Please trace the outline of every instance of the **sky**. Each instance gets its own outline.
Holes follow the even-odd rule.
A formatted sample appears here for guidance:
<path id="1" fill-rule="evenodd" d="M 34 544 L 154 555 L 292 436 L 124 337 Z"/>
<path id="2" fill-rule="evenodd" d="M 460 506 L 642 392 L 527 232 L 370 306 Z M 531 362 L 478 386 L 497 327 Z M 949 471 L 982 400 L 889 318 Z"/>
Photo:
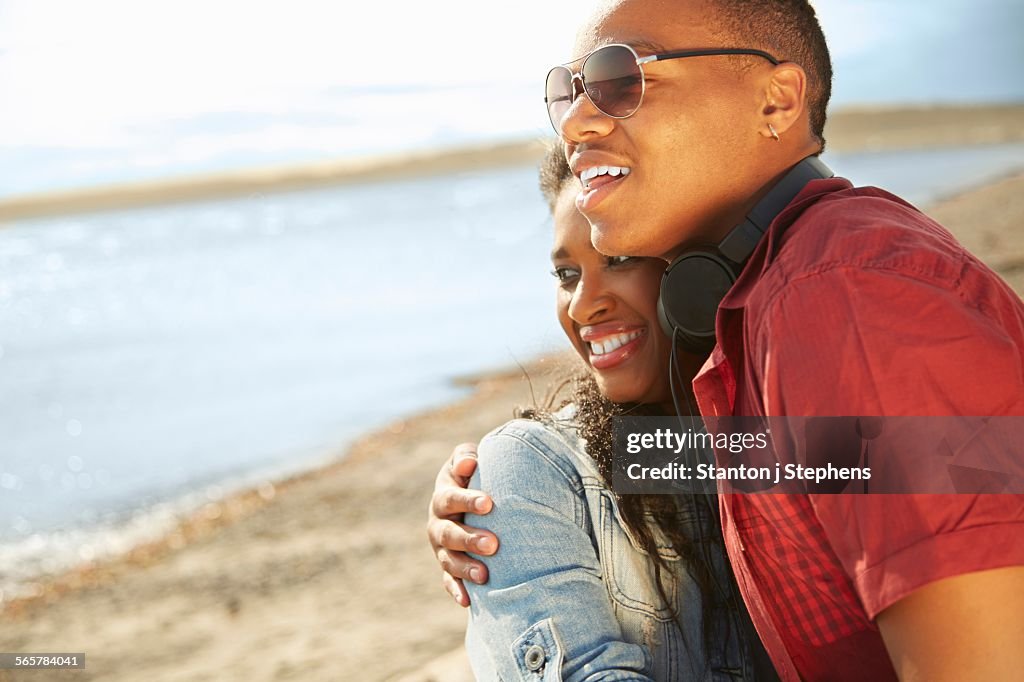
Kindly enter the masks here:
<path id="1" fill-rule="evenodd" d="M 0 0 L 0 197 L 35 191 L 255 165 L 316 160 L 399 149 L 546 133 L 547 124 L 537 91 L 548 66 L 568 59 L 575 25 L 594 3 L 582 0 L 523 0 L 515 4 L 457 0 L 443 3 L 219 0 Z M 875 103 L 1024 100 L 1024 41 L 1020 41 L 1024 4 L 1018 0 L 817 0 L 817 7 L 835 62 L 834 106 Z"/>

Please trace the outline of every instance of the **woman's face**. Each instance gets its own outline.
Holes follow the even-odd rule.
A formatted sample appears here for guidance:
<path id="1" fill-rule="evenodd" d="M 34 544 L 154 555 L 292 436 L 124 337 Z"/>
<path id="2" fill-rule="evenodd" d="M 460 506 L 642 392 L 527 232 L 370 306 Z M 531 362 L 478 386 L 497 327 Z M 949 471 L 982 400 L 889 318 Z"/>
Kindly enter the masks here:
<path id="1" fill-rule="evenodd" d="M 554 211 L 555 238 L 552 259 L 555 275 L 558 279 L 557 310 L 560 324 L 576 350 L 593 372 L 602 394 L 614 402 L 671 403 L 668 367 L 671 344 L 659 326 L 656 308 L 661 277 L 665 268 L 665 261 L 655 258 L 603 256 L 592 246 L 590 225 L 574 206 L 578 187 L 570 182 L 560 195 Z"/>

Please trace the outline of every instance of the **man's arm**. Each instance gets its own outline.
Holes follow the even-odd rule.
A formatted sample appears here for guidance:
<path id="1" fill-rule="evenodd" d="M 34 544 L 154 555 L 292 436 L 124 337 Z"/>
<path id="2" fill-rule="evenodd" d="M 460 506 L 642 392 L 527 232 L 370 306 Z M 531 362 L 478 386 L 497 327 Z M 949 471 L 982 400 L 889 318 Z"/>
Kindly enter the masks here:
<path id="1" fill-rule="evenodd" d="M 465 489 L 476 468 L 477 459 L 476 444 L 464 442 L 455 448 L 438 473 L 428 513 L 427 534 L 436 557 L 443 570 L 442 578 L 445 588 L 459 605 L 469 607 L 470 599 L 462 580 L 467 579 L 483 585 L 488 579 L 487 568 L 483 563 L 468 556 L 467 551 L 486 556 L 492 555 L 498 550 L 498 538 L 491 532 L 466 526 L 462 522 L 465 513 L 487 514 L 492 509 L 492 499 L 483 492 Z"/>
<path id="2" fill-rule="evenodd" d="M 1024 567 L 1018 566 L 964 574 L 928 584 L 881 612 L 876 620 L 901 682 L 958 682 L 962 680 L 1024 680 Z"/>

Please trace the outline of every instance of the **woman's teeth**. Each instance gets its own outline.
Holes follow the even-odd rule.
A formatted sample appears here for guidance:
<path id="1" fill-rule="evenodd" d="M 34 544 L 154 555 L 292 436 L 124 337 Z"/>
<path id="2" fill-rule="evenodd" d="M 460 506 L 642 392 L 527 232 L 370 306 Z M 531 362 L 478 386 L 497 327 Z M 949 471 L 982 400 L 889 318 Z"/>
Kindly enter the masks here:
<path id="1" fill-rule="evenodd" d="M 620 334 L 607 338 L 600 342 L 590 342 L 589 347 L 593 355 L 603 355 L 609 353 L 638 338 L 643 334 L 640 330 L 632 332 Z"/>
<path id="2" fill-rule="evenodd" d="M 625 176 L 630 173 L 630 168 L 626 167 L 610 166 L 589 167 L 580 174 L 580 178 L 581 182 L 585 188 L 589 188 L 590 181 L 597 177 L 604 175 L 608 175 L 615 177 L 620 175 Z"/>

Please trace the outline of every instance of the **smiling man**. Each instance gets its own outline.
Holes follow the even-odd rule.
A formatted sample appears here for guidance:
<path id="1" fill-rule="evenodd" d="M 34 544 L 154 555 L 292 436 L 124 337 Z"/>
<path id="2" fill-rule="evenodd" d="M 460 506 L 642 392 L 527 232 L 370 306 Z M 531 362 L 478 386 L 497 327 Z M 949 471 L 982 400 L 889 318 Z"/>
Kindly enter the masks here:
<path id="1" fill-rule="evenodd" d="M 1006 285 L 939 226 L 899 198 L 874 188 L 854 188 L 843 179 L 810 180 L 784 205 L 737 269 L 742 271 L 717 308 L 714 351 L 692 386 L 703 416 L 1024 415 L 1024 304 Z M 832 73 L 827 48 L 812 7 L 802 0 L 620 1 L 602 6 L 577 34 L 573 61 L 552 70 L 547 82 L 547 108 L 581 187 L 576 204 L 591 223 L 593 244 L 604 254 L 659 256 L 669 261 L 697 246 L 716 249 L 802 159 L 820 153 Z M 779 674 L 786 680 L 1024 680 L 1024 502 L 1019 495 L 955 495 L 722 495 L 719 507 L 730 560 L 753 620 Z M 454 576 L 485 579 L 485 567 L 454 552 L 493 553 L 494 537 L 452 525 L 454 514 L 490 504 L 484 495 L 451 491 L 471 464 L 458 457 L 452 474 L 439 475 L 430 532 L 440 559 Z"/>

